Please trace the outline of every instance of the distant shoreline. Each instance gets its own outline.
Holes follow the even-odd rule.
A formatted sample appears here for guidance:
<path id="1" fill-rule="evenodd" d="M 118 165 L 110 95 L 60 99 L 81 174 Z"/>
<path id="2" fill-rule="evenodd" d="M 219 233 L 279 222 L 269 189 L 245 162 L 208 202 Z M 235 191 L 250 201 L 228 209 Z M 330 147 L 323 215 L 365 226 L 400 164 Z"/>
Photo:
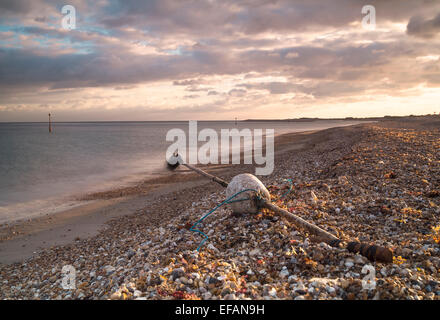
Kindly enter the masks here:
<path id="1" fill-rule="evenodd" d="M 309 117 L 281 119 L 252 119 L 236 120 L 232 119 L 220 120 L 196 120 L 199 122 L 303 122 L 326 121 L 403 121 L 422 120 L 432 118 L 440 118 L 440 115 L 433 115 L 429 114 L 427 115 L 417 115 L 395 116 L 369 117 L 355 117 L 333 118 L 309 118 Z M 125 120 L 121 121 L 117 120 L 94 120 L 88 121 L 53 121 L 51 122 L 60 124 L 65 123 L 185 123 L 191 120 L 144 120 L 140 121 L 130 120 Z M 36 124 L 38 123 L 47 124 L 47 121 L 0 121 L 0 124 Z"/>
<path id="2" fill-rule="evenodd" d="M 356 117 L 334 118 L 310 118 L 306 117 L 302 118 L 282 119 L 252 119 L 242 120 L 242 122 L 270 122 L 268 121 L 274 122 L 278 121 L 283 122 L 302 122 L 325 121 L 407 121 L 420 120 L 432 118 L 440 118 L 440 115 L 411 115 L 407 116 L 394 116 L 372 117 Z"/>

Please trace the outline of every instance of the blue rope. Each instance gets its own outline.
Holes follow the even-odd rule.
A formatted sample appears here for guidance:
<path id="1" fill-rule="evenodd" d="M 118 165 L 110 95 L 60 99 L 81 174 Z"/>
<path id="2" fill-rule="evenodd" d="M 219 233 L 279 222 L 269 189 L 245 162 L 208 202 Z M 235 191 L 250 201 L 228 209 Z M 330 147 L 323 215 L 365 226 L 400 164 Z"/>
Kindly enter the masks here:
<path id="1" fill-rule="evenodd" d="M 240 194 L 244 192 L 251 191 L 258 192 L 257 190 L 251 189 L 245 189 L 235 194 L 222 202 L 212 209 L 194 224 L 190 229 L 190 231 L 196 232 L 202 235 L 204 238 L 199 245 L 196 251 L 200 251 L 200 249 L 204 242 L 206 242 L 209 238 L 206 234 L 199 230 L 194 228 L 206 218 L 211 214 L 217 210 L 219 208 L 225 204 L 242 201 L 248 200 L 250 199 L 246 198 L 235 200 L 231 200 Z"/>
<path id="2" fill-rule="evenodd" d="M 292 179 L 285 179 L 283 180 L 288 181 L 290 182 L 290 186 L 288 191 L 281 196 L 280 199 L 284 198 L 286 196 L 291 192 L 293 187 L 293 183 Z"/>

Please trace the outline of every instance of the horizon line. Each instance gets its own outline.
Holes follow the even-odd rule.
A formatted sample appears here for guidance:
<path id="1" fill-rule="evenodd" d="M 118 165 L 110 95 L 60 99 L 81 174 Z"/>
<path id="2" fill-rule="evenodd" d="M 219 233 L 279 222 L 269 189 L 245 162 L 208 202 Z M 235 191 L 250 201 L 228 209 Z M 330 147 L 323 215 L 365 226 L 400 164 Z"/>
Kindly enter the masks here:
<path id="1" fill-rule="evenodd" d="M 363 121 L 376 119 L 397 118 L 419 117 L 436 116 L 440 116 L 440 112 L 439 114 L 433 114 L 413 115 L 415 114 L 400 116 L 396 116 L 388 115 L 382 116 L 360 117 L 354 117 L 350 116 L 346 117 L 332 118 L 308 117 L 295 118 L 275 119 L 254 118 L 240 120 L 236 119 L 214 120 L 194 120 L 200 122 L 237 122 L 264 121 L 268 122 L 275 121 L 305 121 L 309 120 L 316 121 L 343 120 L 356 120 Z M 183 122 L 194 121 L 189 119 L 187 120 L 89 120 L 67 121 L 55 121 L 51 120 L 52 123 L 112 123 L 120 122 L 133 123 L 156 122 Z M 0 123 L 48 123 L 48 121 L 0 121 Z"/>

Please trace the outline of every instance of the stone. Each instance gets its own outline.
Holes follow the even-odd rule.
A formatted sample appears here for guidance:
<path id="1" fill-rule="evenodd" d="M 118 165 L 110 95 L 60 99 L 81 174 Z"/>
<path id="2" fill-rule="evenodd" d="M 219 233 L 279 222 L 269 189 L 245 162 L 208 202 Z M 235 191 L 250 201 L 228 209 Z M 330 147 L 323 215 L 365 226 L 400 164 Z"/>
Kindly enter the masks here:
<path id="1" fill-rule="evenodd" d="M 350 293 L 347 295 L 347 299 L 350 300 L 354 300 L 355 298 L 355 294 L 354 293 Z"/>
<path id="2" fill-rule="evenodd" d="M 289 272 L 286 267 L 283 267 L 283 268 L 280 272 L 279 274 L 280 278 L 284 279 L 285 278 L 289 276 Z"/>
<path id="3" fill-rule="evenodd" d="M 313 260 L 318 261 L 322 261 L 324 259 L 324 255 L 319 251 L 318 251 L 316 252 L 315 252 L 313 256 Z"/>
<path id="4" fill-rule="evenodd" d="M 110 297 L 111 300 L 119 300 L 121 298 L 121 294 L 118 290 L 117 292 L 113 293 Z"/>
<path id="5" fill-rule="evenodd" d="M 347 259 L 345 262 L 345 266 L 348 268 L 350 268 L 354 266 L 354 262 L 350 259 Z"/>
<path id="6" fill-rule="evenodd" d="M 350 281 L 345 279 L 342 279 L 341 282 L 341 286 L 343 289 L 347 289 L 349 287 L 350 283 Z"/>
<path id="7" fill-rule="evenodd" d="M 335 293 L 335 288 L 328 286 L 327 285 L 326 289 L 329 294 Z"/>
<path id="8" fill-rule="evenodd" d="M 134 290 L 133 295 L 135 297 L 140 297 L 142 294 L 143 293 L 139 290 Z"/>
<path id="9" fill-rule="evenodd" d="M 354 262 L 357 264 L 365 264 L 367 261 L 368 260 L 364 257 L 358 254 L 354 257 Z"/>
<path id="10" fill-rule="evenodd" d="M 104 267 L 104 270 L 107 276 L 108 276 L 115 272 L 116 270 L 116 268 L 112 266 L 108 265 Z"/>
<path id="11" fill-rule="evenodd" d="M 179 278 L 183 277 L 185 274 L 185 272 L 183 268 L 177 268 L 179 269 L 174 269 L 171 274 L 172 278 L 173 282 L 174 281 Z"/>
<path id="12" fill-rule="evenodd" d="M 129 259 L 135 255 L 136 253 L 134 250 L 130 249 L 129 250 L 127 253 L 127 258 Z"/>
<path id="13" fill-rule="evenodd" d="M 269 295 L 275 298 L 277 297 L 277 292 L 275 288 L 271 288 L 268 292 Z"/>

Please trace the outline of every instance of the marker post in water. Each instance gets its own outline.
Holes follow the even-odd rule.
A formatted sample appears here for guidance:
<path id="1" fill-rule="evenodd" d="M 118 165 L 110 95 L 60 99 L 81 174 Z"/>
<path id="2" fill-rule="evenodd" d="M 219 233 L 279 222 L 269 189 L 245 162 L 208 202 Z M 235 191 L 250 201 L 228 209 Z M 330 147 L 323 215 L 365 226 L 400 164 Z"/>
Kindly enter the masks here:
<path id="1" fill-rule="evenodd" d="M 49 133 L 52 133 L 51 116 L 50 112 L 48 115 L 49 119 Z"/>

